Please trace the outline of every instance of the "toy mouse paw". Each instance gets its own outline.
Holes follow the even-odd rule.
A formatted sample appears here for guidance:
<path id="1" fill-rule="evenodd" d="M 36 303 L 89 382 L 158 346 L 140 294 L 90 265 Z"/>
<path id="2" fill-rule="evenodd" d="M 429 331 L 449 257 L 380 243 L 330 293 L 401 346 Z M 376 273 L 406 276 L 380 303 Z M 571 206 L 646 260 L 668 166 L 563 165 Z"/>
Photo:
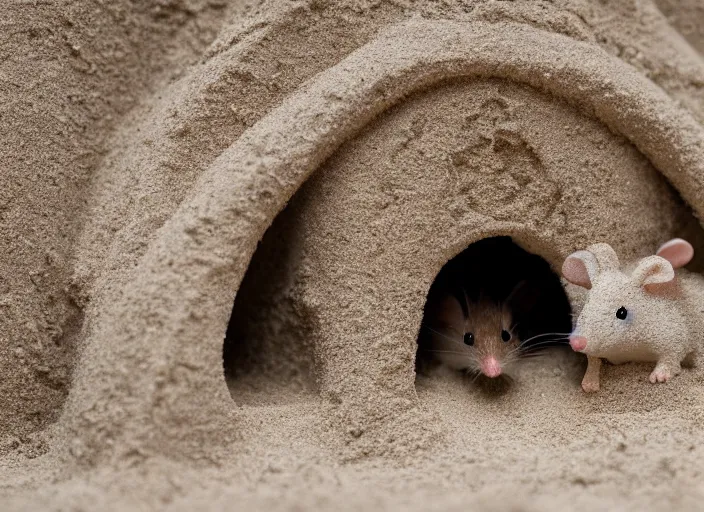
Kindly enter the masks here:
<path id="1" fill-rule="evenodd" d="M 590 380 L 584 379 L 581 385 L 584 392 L 590 393 L 599 391 L 600 386 L 599 385 L 599 381 L 597 380 Z"/>
<path id="2" fill-rule="evenodd" d="M 658 368 L 656 367 L 654 371 L 650 374 L 649 379 L 650 383 L 663 383 L 668 382 L 672 378 L 672 374 L 669 369 L 665 368 Z"/>

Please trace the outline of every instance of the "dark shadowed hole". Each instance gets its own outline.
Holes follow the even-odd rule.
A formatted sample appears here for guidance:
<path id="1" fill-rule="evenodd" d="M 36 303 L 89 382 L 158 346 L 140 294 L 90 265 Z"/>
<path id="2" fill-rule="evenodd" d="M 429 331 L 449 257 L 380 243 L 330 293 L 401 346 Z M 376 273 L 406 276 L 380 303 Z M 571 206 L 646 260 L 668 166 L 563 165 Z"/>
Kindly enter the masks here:
<path id="1" fill-rule="evenodd" d="M 300 270 L 301 255 L 298 249 L 295 206 L 289 205 L 274 221 L 263 237 L 251 261 L 235 299 L 223 349 L 225 379 L 235 403 L 257 405 L 289 403 L 293 400 L 309 396 L 315 389 L 313 353 L 309 335 L 311 322 L 310 316 L 295 299 L 296 290 L 295 281 L 296 272 Z"/>
<path id="2" fill-rule="evenodd" d="M 477 358 L 466 356 L 470 342 L 475 355 L 479 354 L 480 340 L 467 342 L 468 331 L 476 329 L 465 327 L 465 319 L 468 315 L 474 323 L 483 322 L 484 330 L 495 331 L 495 346 L 501 352 L 501 318 L 488 313 L 494 308 L 497 312 L 509 300 L 514 335 L 520 340 L 535 339 L 527 344 L 526 357 L 550 348 L 567 346 L 566 335 L 572 329 L 571 308 L 560 279 L 541 256 L 527 252 L 506 235 L 484 239 L 474 243 L 443 266 L 430 288 L 419 335 L 416 361 L 418 372 L 426 376 L 447 365 L 442 363 L 437 341 L 440 336 L 446 341 L 441 348 L 444 354 L 456 355 L 456 367 L 466 363 L 470 372 L 478 370 Z M 505 389 L 511 372 L 502 374 L 498 379 L 490 379 L 479 373 L 477 378 L 471 381 L 490 390 Z M 449 294 L 453 309 L 442 305 Z M 475 305 L 480 299 L 487 306 L 479 308 Z M 512 365 L 522 364 L 520 357 Z M 560 333 L 551 335 L 545 333 Z"/>

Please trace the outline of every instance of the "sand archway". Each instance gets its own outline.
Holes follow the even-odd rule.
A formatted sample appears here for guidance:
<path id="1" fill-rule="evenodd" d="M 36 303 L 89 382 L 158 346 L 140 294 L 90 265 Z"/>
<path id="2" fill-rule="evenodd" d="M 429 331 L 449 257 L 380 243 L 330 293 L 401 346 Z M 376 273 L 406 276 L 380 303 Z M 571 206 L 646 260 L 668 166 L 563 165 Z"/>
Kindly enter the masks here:
<path id="1" fill-rule="evenodd" d="M 143 448 L 190 457 L 219 453 L 237 435 L 236 419 L 220 373 L 221 339 L 229 313 L 231 292 L 237 289 L 257 243 L 274 216 L 311 173 L 347 139 L 385 109 L 410 93 L 456 76 L 497 77 L 527 84 L 571 101 L 632 142 L 674 184 L 697 213 L 704 213 L 702 171 L 704 156 L 702 128 L 685 112 L 677 108 L 666 94 L 633 69 L 595 47 L 521 25 L 481 24 L 416 20 L 393 27 L 303 87 L 256 124 L 211 164 L 184 202 L 161 228 L 136 267 L 128 270 L 121 290 L 104 290 L 94 306 L 84 352 L 63 421 L 81 447 L 73 451 L 89 461 L 110 453 L 137 453 Z M 105 338 L 113 341 L 105 350 Z"/>
<path id="2" fill-rule="evenodd" d="M 296 309 L 309 311 L 314 325 L 308 333 L 315 350 L 320 391 L 334 407 L 330 415 L 339 427 L 334 437 L 353 456 L 414 446 L 419 440 L 400 437 L 401 425 L 418 425 L 413 436 L 438 438 L 423 429 L 429 424 L 415 399 L 414 374 L 415 341 L 428 288 L 443 264 L 475 241 L 491 236 L 510 235 L 524 248 L 540 255 L 557 269 L 566 253 L 590 239 L 608 240 L 623 254 L 640 255 L 657 244 L 656 237 L 678 230 L 688 215 L 673 192 L 639 151 L 595 120 L 535 89 L 498 79 L 466 79 L 440 83 L 436 88 L 416 93 L 378 117 L 362 134 L 342 146 L 303 186 L 283 213 L 286 227 L 270 238 L 282 247 L 297 247 L 291 271 Z M 624 237 L 618 219 L 629 218 L 628 232 L 637 235 Z M 591 172 L 584 164 L 585 153 L 598 165 Z M 656 211 L 646 205 L 657 200 L 664 210 Z M 617 186 L 619 179 L 632 183 L 629 190 Z M 283 310 L 274 306 L 271 316 L 277 319 Z M 609 211 L 608 218 L 597 219 L 602 211 Z M 380 445 L 379 439 L 394 439 Z M 592 182 L 598 176 L 599 188 Z"/>

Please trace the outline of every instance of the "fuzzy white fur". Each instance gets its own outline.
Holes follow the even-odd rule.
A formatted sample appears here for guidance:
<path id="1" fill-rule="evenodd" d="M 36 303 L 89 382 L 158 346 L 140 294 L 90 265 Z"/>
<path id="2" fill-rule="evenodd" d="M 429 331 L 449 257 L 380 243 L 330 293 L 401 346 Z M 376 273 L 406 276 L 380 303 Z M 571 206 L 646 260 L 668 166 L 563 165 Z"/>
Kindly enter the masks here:
<path id="1" fill-rule="evenodd" d="M 599 390 L 599 373 L 602 357 L 616 364 L 632 361 L 657 363 L 649 378 L 651 383 L 666 382 L 679 373 L 683 361 L 693 364 L 704 338 L 704 278 L 698 274 L 677 268 L 687 264 L 693 256 L 692 246 L 684 240 L 674 239 L 659 248 L 657 255 L 644 258 L 622 271 L 616 254 L 609 244 L 598 243 L 570 255 L 564 262 L 562 272 L 566 280 L 590 290 L 569 342 L 574 349 L 587 355 L 589 364 L 581 385 L 586 392 Z M 617 313 L 623 307 L 627 313 L 623 319 Z"/>

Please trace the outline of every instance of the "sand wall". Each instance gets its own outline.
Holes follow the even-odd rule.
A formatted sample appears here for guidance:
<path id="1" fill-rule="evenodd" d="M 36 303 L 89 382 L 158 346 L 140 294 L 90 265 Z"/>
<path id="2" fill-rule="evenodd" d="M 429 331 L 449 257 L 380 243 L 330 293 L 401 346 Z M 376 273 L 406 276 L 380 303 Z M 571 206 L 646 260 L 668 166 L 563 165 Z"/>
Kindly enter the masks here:
<path id="1" fill-rule="evenodd" d="M 84 221 L 83 206 L 91 202 L 87 190 L 97 168 L 101 167 L 112 133 L 122 117 L 153 92 L 193 63 L 215 36 L 226 8 L 202 2 L 160 2 L 135 6 L 128 2 L 111 2 L 105 5 L 80 2 L 45 2 L 40 5 L 12 3 L 5 6 L 2 58 L 2 119 L 0 123 L 2 179 L 0 207 L 2 269 L 1 282 L 3 313 L 0 317 L 0 432 L 7 437 L 23 437 L 57 418 L 57 409 L 68 392 L 77 336 L 82 320 L 83 295 L 73 281 L 75 243 Z"/>

